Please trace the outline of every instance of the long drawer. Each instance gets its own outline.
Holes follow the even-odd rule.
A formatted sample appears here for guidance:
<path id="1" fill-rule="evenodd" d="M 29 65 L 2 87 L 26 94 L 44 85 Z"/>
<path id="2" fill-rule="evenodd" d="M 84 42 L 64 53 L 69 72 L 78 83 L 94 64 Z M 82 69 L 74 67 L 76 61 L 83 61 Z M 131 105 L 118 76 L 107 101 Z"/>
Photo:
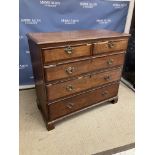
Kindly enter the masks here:
<path id="1" fill-rule="evenodd" d="M 64 116 L 73 112 L 84 108 L 92 105 L 101 101 L 117 96 L 118 91 L 119 83 L 115 83 L 107 86 L 101 87 L 95 89 L 70 98 L 65 100 L 54 103 L 51 103 L 49 106 L 49 114 L 50 120 L 53 120 L 60 117 Z"/>
<path id="2" fill-rule="evenodd" d="M 56 84 L 50 84 L 46 86 L 47 90 L 48 101 L 49 100 L 53 100 L 70 95 L 75 93 L 89 89 L 95 87 L 111 82 L 115 81 L 120 80 L 121 74 L 121 68 L 117 68 L 119 69 L 116 69 L 108 71 L 100 72 L 85 76 L 81 76 L 76 79 L 69 81 Z"/>
<path id="3" fill-rule="evenodd" d="M 85 73 L 97 70 L 106 68 L 111 67 L 122 65 L 123 65 L 124 59 L 124 53 L 119 53 L 121 54 L 108 55 L 110 56 L 95 57 L 89 60 L 86 60 L 64 64 L 53 67 L 47 66 L 45 66 L 45 73 L 46 81 L 59 80 L 59 79 L 68 78 L 74 76 L 76 76 Z"/>
<path id="4" fill-rule="evenodd" d="M 95 43 L 94 45 L 93 54 L 98 54 L 110 52 L 122 50 L 126 50 L 128 42 L 128 39 L 118 39 L 114 40 L 111 40 L 100 42 Z"/>
<path id="5" fill-rule="evenodd" d="M 90 56 L 91 50 L 91 44 L 83 44 L 82 45 L 78 45 L 70 46 L 68 45 L 60 47 L 53 48 L 55 47 L 50 48 L 42 49 L 43 55 L 43 61 L 44 63 L 48 63 L 58 61 L 67 59 L 71 59 L 79 57 Z"/>

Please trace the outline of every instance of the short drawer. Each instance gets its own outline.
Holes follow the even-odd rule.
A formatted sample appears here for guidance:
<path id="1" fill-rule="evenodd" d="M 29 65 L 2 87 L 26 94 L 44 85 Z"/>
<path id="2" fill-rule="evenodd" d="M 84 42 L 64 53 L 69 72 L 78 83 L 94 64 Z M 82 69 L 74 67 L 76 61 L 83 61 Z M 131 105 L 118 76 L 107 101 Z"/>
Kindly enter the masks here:
<path id="1" fill-rule="evenodd" d="M 85 60 L 77 62 L 70 63 L 61 65 L 53 66 L 55 67 L 45 66 L 45 73 L 46 81 L 59 80 L 59 79 L 68 78 L 70 77 L 79 75 L 85 73 L 93 71 L 110 67 L 118 66 L 123 65 L 124 59 L 124 53 L 120 53 L 122 54 L 118 54 L 112 55 L 99 57 L 93 58 L 89 60 Z"/>
<path id="2" fill-rule="evenodd" d="M 99 54 L 101 53 L 110 52 L 122 50 L 126 50 L 127 49 L 128 39 L 118 39 L 116 40 L 112 40 L 100 42 L 95 43 L 94 45 L 93 54 Z"/>
<path id="3" fill-rule="evenodd" d="M 55 119 L 66 115 L 76 111 L 92 105 L 110 98 L 117 96 L 119 84 L 117 83 L 98 88 L 95 89 L 79 95 L 66 99 L 65 100 L 54 103 L 51 103 L 49 106 L 49 114 L 50 120 L 54 120 Z"/>
<path id="4" fill-rule="evenodd" d="M 83 45 L 68 46 L 70 45 L 60 47 L 52 48 L 41 49 L 43 50 L 43 57 L 44 63 L 48 63 L 62 60 L 75 58 L 80 57 L 89 56 L 91 51 L 91 44 L 81 44 Z"/>
<path id="5" fill-rule="evenodd" d="M 75 93 L 89 89 L 95 87 L 111 82 L 115 81 L 120 80 L 121 74 L 121 68 L 120 68 L 113 70 L 104 72 L 100 72 L 85 76 L 81 76 L 76 79 L 69 81 L 56 84 L 50 84 L 46 86 L 47 90 L 48 100 L 53 100 L 70 95 Z"/>

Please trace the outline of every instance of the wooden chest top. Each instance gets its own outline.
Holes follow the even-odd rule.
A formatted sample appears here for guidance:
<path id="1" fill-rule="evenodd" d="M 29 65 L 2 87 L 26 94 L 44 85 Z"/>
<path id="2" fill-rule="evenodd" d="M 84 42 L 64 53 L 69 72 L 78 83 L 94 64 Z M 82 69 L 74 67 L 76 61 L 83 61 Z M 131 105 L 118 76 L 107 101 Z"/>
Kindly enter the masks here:
<path id="1" fill-rule="evenodd" d="M 69 42 L 80 41 L 89 40 L 100 39 L 113 38 L 124 37 L 128 37 L 129 35 L 130 34 L 115 32 L 107 30 L 99 29 L 101 30 L 85 30 L 73 31 L 55 32 L 37 33 L 30 33 L 26 36 L 31 39 L 37 44 L 41 44 L 56 43 L 62 43 Z"/>

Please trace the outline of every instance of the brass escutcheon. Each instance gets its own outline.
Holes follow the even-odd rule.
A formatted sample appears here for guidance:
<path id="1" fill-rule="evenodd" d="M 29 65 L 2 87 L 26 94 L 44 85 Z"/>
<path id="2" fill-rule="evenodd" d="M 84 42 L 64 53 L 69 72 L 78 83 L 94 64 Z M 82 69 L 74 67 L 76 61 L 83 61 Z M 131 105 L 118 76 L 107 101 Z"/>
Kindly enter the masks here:
<path id="1" fill-rule="evenodd" d="M 112 78 L 109 76 L 105 76 L 104 79 L 108 81 L 109 80 Z"/>
<path id="2" fill-rule="evenodd" d="M 72 85 L 68 85 L 66 88 L 66 90 L 70 92 L 71 91 L 73 91 L 73 86 Z"/>
<path id="3" fill-rule="evenodd" d="M 108 91 L 105 91 L 101 94 L 104 96 L 108 94 Z"/>
<path id="4" fill-rule="evenodd" d="M 68 47 L 65 47 L 64 51 L 69 55 L 71 55 L 73 52 L 73 48 L 70 46 L 66 46 Z"/>
<path id="5" fill-rule="evenodd" d="M 109 48 L 113 48 L 114 46 L 114 42 L 113 41 L 109 41 L 108 44 L 108 45 Z"/>
<path id="6" fill-rule="evenodd" d="M 115 60 L 111 59 L 107 61 L 108 66 L 109 65 L 112 65 L 114 61 Z"/>
<path id="7" fill-rule="evenodd" d="M 67 68 L 66 71 L 68 74 L 72 74 L 75 68 L 70 66 L 70 67 Z"/>

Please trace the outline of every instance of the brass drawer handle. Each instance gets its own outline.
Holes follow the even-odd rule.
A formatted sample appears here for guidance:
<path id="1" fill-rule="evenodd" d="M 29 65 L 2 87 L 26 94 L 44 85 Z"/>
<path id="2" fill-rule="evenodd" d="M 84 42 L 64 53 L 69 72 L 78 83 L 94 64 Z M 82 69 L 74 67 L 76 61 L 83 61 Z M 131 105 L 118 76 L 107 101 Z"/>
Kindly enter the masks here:
<path id="1" fill-rule="evenodd" d="M 111 48 L 113 48 L 115 45 L 113 41 L 109 41 L 108 43 L 108 47 Z"/>
<path id="2" fill-rule="evenodd" d="M 115 60 L 111 59 L 107 61 L 108 66 L 109 65 L 112 65 L 114 61 Z"/>
<path id="3" fill-rule="evenodd" d="M 71 55 L 73 52 L 73 48 L 70 46 L 68 46 L 64 48 L 64 51 L 69 55 Z"/>
<path id="4" fill-rule="evenodd" d="M 110 76 L 106 76 L 103 78 L 107 81 L 111 80 L 111 77 Z"/>
<path id="5" fill-rule="evenodd" d="M 105 91 L 101 94 L 104 96 L 108 94 L 108 91 Z"/>
<path id="6" fill-rule="evenodd" d="M 70 67 L 67 68 L 66 71 L 68 74 L 72 74 L 75 68 L 70 66 Z"/>
<path id="7" fill-rule="evenodd" d="M 72 109 L 74 105 L 74 103 L 68 103 L 66 106 L 67 108 Z"/>
<path id="8" fill-rule="evenodd" d="M 72 85 L 68 85 L 66 88 L 66 90 L 70 92 L 73 91 L 73 86 Z"/>

